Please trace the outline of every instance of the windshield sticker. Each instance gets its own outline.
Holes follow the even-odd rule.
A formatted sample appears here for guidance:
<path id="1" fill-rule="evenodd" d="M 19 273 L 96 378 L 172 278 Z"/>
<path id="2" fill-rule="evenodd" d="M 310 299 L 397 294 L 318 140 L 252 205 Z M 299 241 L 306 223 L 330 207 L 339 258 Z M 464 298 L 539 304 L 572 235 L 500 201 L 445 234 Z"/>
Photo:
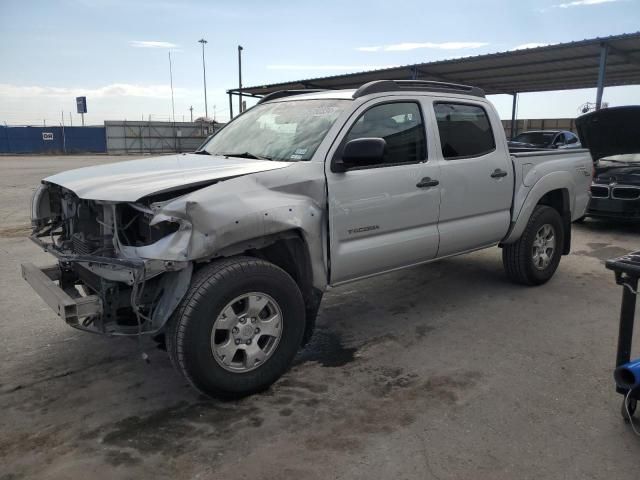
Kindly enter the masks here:
<path id="1" fill-rule="evenodd" d="M 298 154 L 292 154 L 290 157 L 291 160 L 299 160 L 303 159 L 303 156 Z"/>
<path id="2" fill-rule="evenodd" d="M 312 108 L 309 113 L 313 116 L 324 116 L 333 114 L 340 111 L 341 110 L 337 107 L 333 106 L 322 106 L 320 107 Z"/>
<path id="3" fill-rule="evenodd" d="M 307 153 L 308 149 L 309 148 L 297 148 L 294 153 L 297 155 L 303 155 Z"/>

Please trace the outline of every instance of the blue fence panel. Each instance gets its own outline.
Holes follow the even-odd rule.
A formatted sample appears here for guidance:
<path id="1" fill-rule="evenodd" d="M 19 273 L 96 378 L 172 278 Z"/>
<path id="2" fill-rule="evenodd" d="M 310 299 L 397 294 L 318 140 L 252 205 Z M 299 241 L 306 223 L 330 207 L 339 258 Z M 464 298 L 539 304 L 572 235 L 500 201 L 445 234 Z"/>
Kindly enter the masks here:
<path id="1" fill-rule="evenodd" d="M 0 126 L 0 153 L 7 153 L 10 151 L 9 146 L 9 139 L 8 128 L 4 127 L 5 126 Z"/>
<path id="2" fill-rule="evenodd" d="M 0 126 L 0 153 L 77 153 L 81 152 L 94 153 L 106 153 L 105 127 L 40 127 L 26 126 L 22 127 Z"/>
<path id="3" fill-rule="evenodd" d="M 106 152 L 106 140 L 105 127 L 65 127 L 64 131 L 66 142 L 66 149 L 67 153 L 86 152 L 97 152 L 101 153 Z"/>

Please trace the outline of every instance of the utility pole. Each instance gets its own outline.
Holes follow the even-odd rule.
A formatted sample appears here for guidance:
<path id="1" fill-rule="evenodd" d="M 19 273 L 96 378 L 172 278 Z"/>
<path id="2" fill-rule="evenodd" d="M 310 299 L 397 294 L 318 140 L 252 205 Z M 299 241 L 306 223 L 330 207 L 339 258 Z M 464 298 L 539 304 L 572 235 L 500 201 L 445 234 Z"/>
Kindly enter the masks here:
<path id="1" fill-rule="evenodd" d="M 213 120 L 215 124 L 216 118 L 216 106 L 214 103 L 213 110 Z"/>
<path id="2" fill-rule="evenodd" d="M 242 105 L 242 62 L 241 64 L 242 57 L 241 59 L 243 47 L 240 45 L 238 45 L 238 65 L 239 85 L 238 94 L 239 102 L 239 106 L 238 111 L 239 109 L 239 114 L 243 112 Z"/>
<path id="3" fill-rule="evenodd" d="M 207 94 L 206 76 L 205 53 L 205 45 L 209 42 L 203 38 L 197 41 L 202 44 L 202 57 L 203 73 L 204 89 L 205 111 L 205 118 L 208 118 Z"/>
<path id="4" fill-rule="evenodd" d="M 190 120 L 192 124 L 193 122 L 193 106 L 190 106 L 189 111 L 190 109 Z"/>
<path id="5" fill-rule="evenodd" d="M 73 126 L 72 119 L 72 114 L 73 113 L 69 112 L 69 118 L 70 126 Z"/>
<path id="6" fill-rule="evenodd" d="M 169 50 L 168 55 L 169 59 L 170 81 L 171 93 L 172 115 L 172 122 L 175 123 L 175 113 L 174 98 L 174 94 L 172 76 L 172 68 L 171 53 Z"/>

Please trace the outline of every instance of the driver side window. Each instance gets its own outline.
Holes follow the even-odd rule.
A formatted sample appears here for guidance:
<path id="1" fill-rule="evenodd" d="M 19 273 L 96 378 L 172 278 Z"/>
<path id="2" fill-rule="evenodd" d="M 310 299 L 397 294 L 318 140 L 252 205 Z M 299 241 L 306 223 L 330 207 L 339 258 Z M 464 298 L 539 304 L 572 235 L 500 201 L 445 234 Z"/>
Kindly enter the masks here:
<path id="1" fill-rule="evenodd" d="M 363 113 L 353 125 L 344 140 L 343 145 L 349 141 L 361 138 L 383 138 L 387 143 L 382 166 L 388 165 L 420 162 L 426 160 L 426 137 L 421 113 L 418 104 L 413 102 L 397 102 L 374 106 Z"/>

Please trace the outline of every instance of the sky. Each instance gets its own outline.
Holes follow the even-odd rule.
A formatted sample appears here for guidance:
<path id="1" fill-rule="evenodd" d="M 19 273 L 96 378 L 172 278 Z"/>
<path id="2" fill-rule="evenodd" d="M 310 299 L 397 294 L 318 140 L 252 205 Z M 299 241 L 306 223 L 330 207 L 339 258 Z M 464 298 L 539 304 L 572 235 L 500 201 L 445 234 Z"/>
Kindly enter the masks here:
<path id="1" fill-rule="evenodd" d="M 172 112 L 168 54 L 171 50 L 176 121 L 189 120 L 192 105 L 194 118 L 204 115 L 201 38 L 205 38 L 209 116 L 225 122 L 229 116 L 227 89 L 238 87 L 237 46 L 243 45 L 243 85 L 247 86 L 346 73 L 391 66 L 497 52 L 520 48 L 640 31 L 640 0 L 458 0 L 446 2 L 425 0 L 394 2 L 387 0 L 305 2 L 301 1 L 137 0 L 0 0 L 0 124 L 60 124 L 81 124 L 75 109 L 75 96 L 87 95 L 87 124 L 101 124 L 103 120 L 171 119 Z M 595 101 L 595 89 L 521 94 L 518 107 L 518 118 L 556 118 L 577 116 L 579 105 Z M 605 88 L 604 100 L 611 105 L 640 104 L 640 86 Z M 511 96 L 491 96 L 502 118 L 511 118 Z"/>

